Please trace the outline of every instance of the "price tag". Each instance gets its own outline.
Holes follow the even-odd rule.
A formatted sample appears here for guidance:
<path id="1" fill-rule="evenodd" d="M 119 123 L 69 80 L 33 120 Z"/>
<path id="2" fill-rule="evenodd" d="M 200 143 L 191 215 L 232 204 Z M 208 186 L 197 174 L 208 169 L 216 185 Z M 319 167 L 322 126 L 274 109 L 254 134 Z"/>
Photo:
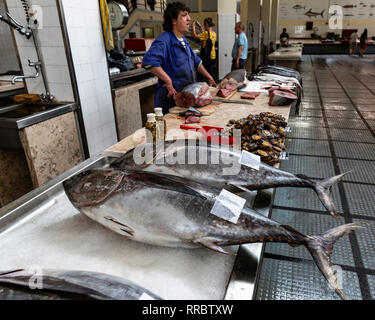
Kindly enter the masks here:
<path id="1" fill-rule="evenodd" d="M 251 153 L 244 150 L 243 149 L 240 160 L 240 164 L 243 165 L 247 166 L 259 171 L 261 162 L 261 157 L 257 155 Z"/>
<path id="2" fill-rule="evenodd" d="M 288 126 L 286 127 L 285 128 L 285 132 L 289 133 L 292 132 L 292 128 Z"/>
<path id="3" fill-rule="evenodd" d="M 246 202 L 246 200 L 224 189 L 223 189 L 217 199 L 210 213 L 220 218 L 235 224 L 237 223 L 240 216 L 243 208 Z"/>
<path id="4" fill-rule="evenodd" d="M 280 156 L 280 160 L 289 160 L 289 153 L 287 152 L 281 152 Z"/>
<path id="5" fill-rule="evenodd" d="M 146 293 L 145 292 L 140 296 L 139 300 L 156 300 L 150 296 Z"/>

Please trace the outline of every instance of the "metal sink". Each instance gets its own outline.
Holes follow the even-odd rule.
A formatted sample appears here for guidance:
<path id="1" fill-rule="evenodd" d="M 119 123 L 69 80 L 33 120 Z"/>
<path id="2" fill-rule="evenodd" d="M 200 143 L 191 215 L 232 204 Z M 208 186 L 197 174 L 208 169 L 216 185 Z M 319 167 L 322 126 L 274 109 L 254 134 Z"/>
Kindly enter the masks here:
<path id="1" fill-rule="evenodd" d="M 27 127 L 50 119 L 75 110 L 77 109 L 76 103 L 61 103 L 47 104 L 39 103 L 37 104 L 16 104 L 0 108 L 0 149 L 14 149 L 18 150 L 23 149 L 19 135 L 19 131 Z"/>

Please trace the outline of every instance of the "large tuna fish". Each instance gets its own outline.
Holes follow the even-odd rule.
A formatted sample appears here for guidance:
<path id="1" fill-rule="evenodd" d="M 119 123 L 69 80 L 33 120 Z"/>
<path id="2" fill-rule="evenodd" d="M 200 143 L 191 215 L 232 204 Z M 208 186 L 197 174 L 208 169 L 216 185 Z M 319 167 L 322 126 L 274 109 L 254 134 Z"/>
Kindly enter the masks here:
<path id="1" fill-rule="evenodd" d="M 80 211 L 95 221 L 129 239 L 149 244 L 170 247 L 196 248 L 202 246 L 221 253 L 228 254 L 222 246 L 227 246 L 258 242 L 282 242 L 295 246 L 304 245 L 310 252 L 315 262 L 325 277 L 340 297 L 344 298 L 344 292 L 340 289 L 330 261 L 330 256 L 335 242 L 346 234 L 361 227 L 354 224 L 344 225 L 329 231 L 320 236 L 306 236 L 290 227 L 282 225 L 269 219 L 245 206 L 235 224 L 210 213 L 215 204 L 220 190 L 177 177 L 144 172 L 129 172 L 111 169 L 103 169 L 86 172 L 76 176 L 64 182 L 65 191 L 73 205 Z"/>
<path id="2" fill-rule="evenodd" d="M 157 144 L 144 144 L 130 151 L 111 164 L 113 168 L 126 169 L 131 169 L 169 174 L 187 178 L 219 188 L 227 188 L 231 186 L 241 189 L 256 190 L 260 190 L 278 187 L 291 187 L 312 188 L 317 194 L 322 203 L 332 216 L 337 217 L 338 213 L 333 202 L 331 195 L 331 187 L 342 179 L 343 174 L 320 181 L 314 181 L 303 175 L 296 175 L 283 171 L 262 163 L 260 165 L 259 171 L 244 165 L 240 165 L 241 154 L 238 150 L 231 148 L 223 148 L 218 145 L 208 143 L 204 141 L 181 140 L 161 142 Z"/>
<path id="3" fill-rule="evenodd" d="M 0 290 L 0 300 L 11 300 L 20 299 L 27 300 L 54 299 L 52 300 L 71 299 L 127 300 L 152 299 L 162 299 L 151 292 L 131 282 L 115 276 L 95 272 L 83 271 L 43 269 L 37 272 L 30 270 L 19 269 L 10 271 L 0 271 L 0 286 L 2 286 L 2 290 Z M 35 285 L 35 289 L 31 291 L 30 284 Z"/>
<path id="4" fill-rule="evenodd" d="M 189 85 L 185 87 L 182 91 L 177 93 L 174 98 L 177 106 L 181 107 L 185 107 L 189 108 L 194 106 L 201 107 L 211 104 L 213 100 L 211 94 L 209 90 L 209 86 L 204 82 L 198 82 Z"/>

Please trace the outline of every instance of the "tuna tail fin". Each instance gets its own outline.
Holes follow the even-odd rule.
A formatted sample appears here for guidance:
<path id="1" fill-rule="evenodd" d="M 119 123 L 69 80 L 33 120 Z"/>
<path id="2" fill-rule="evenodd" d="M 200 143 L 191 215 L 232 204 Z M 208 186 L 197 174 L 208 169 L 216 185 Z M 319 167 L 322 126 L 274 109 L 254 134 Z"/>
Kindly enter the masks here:
<path id="1" fill-rule="evenodd" d="M 325 10 L 324 8 L 321 13 L 321 17 L 324 18 L 323 13 L 324 15 Z"/>
<path id="2" fill-rule="evenodd" d="M 347 172 L 324 180 L 322 181 L 316 181 L 312 180 L 305 176 L 301 175 L 297 175 L 298 177 L 309 181 L 312 185 L 320 200 L 324 206 L 329 212 L 333 217 L 338 218 L 339 216 L 338 212 L 334 204 L 331 194 L 331 190 L 332 186 L 336 184 L 340 181 L 341 181 L 344 176 L 350 172 Z"/>
<path id="3" fill-rule="evenodd" d="M 347 299 L 339 283 L 333 268 L 330 257 L 331 253 L 332 253 L 335 242 L 347 234 L 348 234 L 357 229 L 361 229 L 362 227 L 358 225 L 354 224 L 346 224 L 330 230 L 326 232 L 321 236 L 317 236 L 307 237 L 307 247 L 311 254 L 317 266 L 331 286 L 340 297 L 345 300 Z"/>

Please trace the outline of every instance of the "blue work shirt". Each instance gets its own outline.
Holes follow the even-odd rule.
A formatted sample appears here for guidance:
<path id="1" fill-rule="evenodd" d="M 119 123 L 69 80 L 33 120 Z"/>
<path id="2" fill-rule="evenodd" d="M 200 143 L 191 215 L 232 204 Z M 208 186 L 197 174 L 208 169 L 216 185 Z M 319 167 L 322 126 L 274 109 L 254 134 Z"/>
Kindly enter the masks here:
<path id="1" fill-rule="evenodd" d="M 143 58 L 143 67 L 151 66 L 154 67 L 161 67 L 168 75 L 171 79 L 174 87 L 177 92 L 182 90 L 186 86 L 194 82 L 195 82 L 195 69 L 197 69 L 201 63 L 201 59 L 197 56 L 191 48 L 188 41 L 185 37 L 182 37 L 186 45 L 186 49 L 173 32 L 162 32 L 154 41 L 152 45 Z M 164 86 L 165 83 L 159 79 L 154 98 L 155 107 L 159 107 L 163 108 L 163 114 L 168 113 L 169 109 L 175 106 L 174 98 L 167 99 L 168 91 Z"/>
<path id="2" fill-rule="evenodd" d="M 243 49 L 240 59 L 246 60 L 248 55 L 248 43 L 247 38 L 244 32 L 241 32 L 236 39 L 236 40 L 233 47 L 232 54 L 232 58 L 235 59 L 237 58 L 238 51 L 238 47 L 243 45 Z"/>

